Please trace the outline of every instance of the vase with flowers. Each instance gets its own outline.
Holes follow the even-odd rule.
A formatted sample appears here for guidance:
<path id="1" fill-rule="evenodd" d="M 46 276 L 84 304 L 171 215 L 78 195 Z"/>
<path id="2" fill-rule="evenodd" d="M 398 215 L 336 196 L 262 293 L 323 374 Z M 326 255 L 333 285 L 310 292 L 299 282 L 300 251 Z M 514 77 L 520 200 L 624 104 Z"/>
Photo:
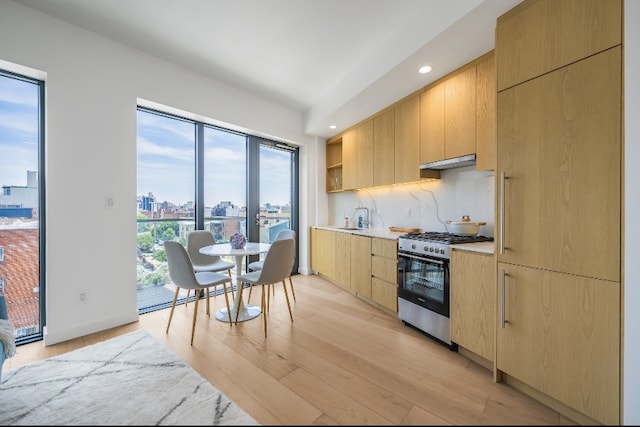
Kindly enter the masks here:
<path id="1" fill-rule="evenodd" d="M 235 249 L 242 249 L 246 246 L 247 240 L 245 236 L 241 233 L 234 233 L 234 234 L 230 236 L 230 243 L 232 248 Z"/>

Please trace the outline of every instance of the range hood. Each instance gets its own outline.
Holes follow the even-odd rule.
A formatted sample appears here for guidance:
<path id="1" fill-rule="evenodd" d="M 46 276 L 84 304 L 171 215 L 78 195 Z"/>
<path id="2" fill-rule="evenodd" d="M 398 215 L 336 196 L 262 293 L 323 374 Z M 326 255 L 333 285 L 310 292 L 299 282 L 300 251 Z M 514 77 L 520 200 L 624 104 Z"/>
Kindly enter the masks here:
<path id="1" fill-rule="evenodd" d="M 476 154 L 470 154 L 468 155 L 446 159 L 438 161 L 421 164 L 420 167 L 421 170 L 425 169 L 436 170 L 443 170 L 462 167 L 471 166 L 476 164 Z"/>

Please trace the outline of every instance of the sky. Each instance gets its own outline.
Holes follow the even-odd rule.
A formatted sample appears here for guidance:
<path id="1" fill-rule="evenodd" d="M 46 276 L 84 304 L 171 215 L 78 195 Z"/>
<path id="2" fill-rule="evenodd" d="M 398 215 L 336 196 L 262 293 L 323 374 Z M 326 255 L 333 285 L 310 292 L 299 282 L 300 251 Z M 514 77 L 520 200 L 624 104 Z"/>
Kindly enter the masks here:
<path id="1" fill-rule="evenodd" d="M 195 127 L 193 123 L 138 110 L 138 138 L 137 142 L 138 162 L 138 195 L 146 195 L 151 191 L 158 202 L 167 201 L 179 204 L 194 200 L 195 164 Z M 204 193 L 206 206 L 214 206 L 223 201 L 229 201 L 238 206 L 246 206 L 246 136 L 212 127 L 205 127 Z M 263 147 L 260 151 L 260 168 L 261 206 L 266 202 L 277 205 L 282 205 L 290 203 L 290 153 Z"/>
<path id="2" fill-rule="evenodd" d="M 32 83 L 10 78 L 0 75 L 0 185 L 27 186 L 27 171 L 38 171 L 38 86 Z"/>
<path id="3" fill-rule="evenodd" d="M 168 201 L 179 205 L 195 200 L 195 125 L 190 122 L 138 111 L 137 157 L 137 195 L 147 195 L 151 191 L 159 202 Z M 0 185 L 25 186 L 27 182 L 27 171 L 38 171 L 38 86 L 32 83 L 0 75 Z M 246 206 L 246 136 L 207 126 L 205 133 L 205 205 L 214 206 L 223 201 L 229 201 L 238 206 Z M 290 153 L 263 147 L 260 151 L 260 168 L 261 204 L 283 205 L 290 203 Z"/>

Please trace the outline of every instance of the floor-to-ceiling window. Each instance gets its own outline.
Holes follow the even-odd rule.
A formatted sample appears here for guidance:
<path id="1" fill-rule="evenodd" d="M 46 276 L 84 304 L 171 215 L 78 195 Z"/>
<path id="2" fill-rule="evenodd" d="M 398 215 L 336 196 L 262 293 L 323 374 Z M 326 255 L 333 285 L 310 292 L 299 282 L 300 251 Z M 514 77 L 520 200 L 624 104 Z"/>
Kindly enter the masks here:
<path id="1" fill-rule="evenodd" d="M 297 148 L 283 143 L 278 143 L 196 121 L 182 118 L 156 111 L 140 108 L 138 114 L 138 310 L 142 313 L 169 306 L 175 290 L 168 279 L 165 254 L 162 245 L 165 240 L 178 240 L 185 245 L 187 233 L 195 229 L 210 230 L 218 242 L 227 242 L 234 232 L 244 233 L 252 241 L 273 241 L 267 237 L 283 226 L 295 229 L 297 222 L 297 198 L 294 194 L 297 187 Z M 267 213 L 274 218 L 263 222 Z"/>
<path id="2" fill-rule="evenodd" d="M 20 344 L 41 339 L 44 322 L 44 277 L 42 273 L 44 264 L 44 211 L 43 206 L 44 192 L 43 170 L 44 136 L 44 82 L 0 70 L 0 255 L 0 294 L 4 294 L 8 308 L 8 315 L 15 329 L 16 343 Z"/>

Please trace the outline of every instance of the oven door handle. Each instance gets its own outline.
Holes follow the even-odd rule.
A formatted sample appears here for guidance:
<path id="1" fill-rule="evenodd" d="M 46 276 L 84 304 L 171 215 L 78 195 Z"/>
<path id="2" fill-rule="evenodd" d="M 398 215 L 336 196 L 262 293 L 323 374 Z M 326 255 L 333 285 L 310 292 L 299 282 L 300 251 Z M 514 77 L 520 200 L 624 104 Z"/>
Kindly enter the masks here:
<path id="1" fill-rule="evenodd" d="M 441 265 L 445 265 L 445 261 L 433 258 L 421 256 L 417 256 L 405 253 L 399 253 L 398 256 L 400 257 L 404 257 L 418 260 L 422 261 L 426 261 Z"/>

